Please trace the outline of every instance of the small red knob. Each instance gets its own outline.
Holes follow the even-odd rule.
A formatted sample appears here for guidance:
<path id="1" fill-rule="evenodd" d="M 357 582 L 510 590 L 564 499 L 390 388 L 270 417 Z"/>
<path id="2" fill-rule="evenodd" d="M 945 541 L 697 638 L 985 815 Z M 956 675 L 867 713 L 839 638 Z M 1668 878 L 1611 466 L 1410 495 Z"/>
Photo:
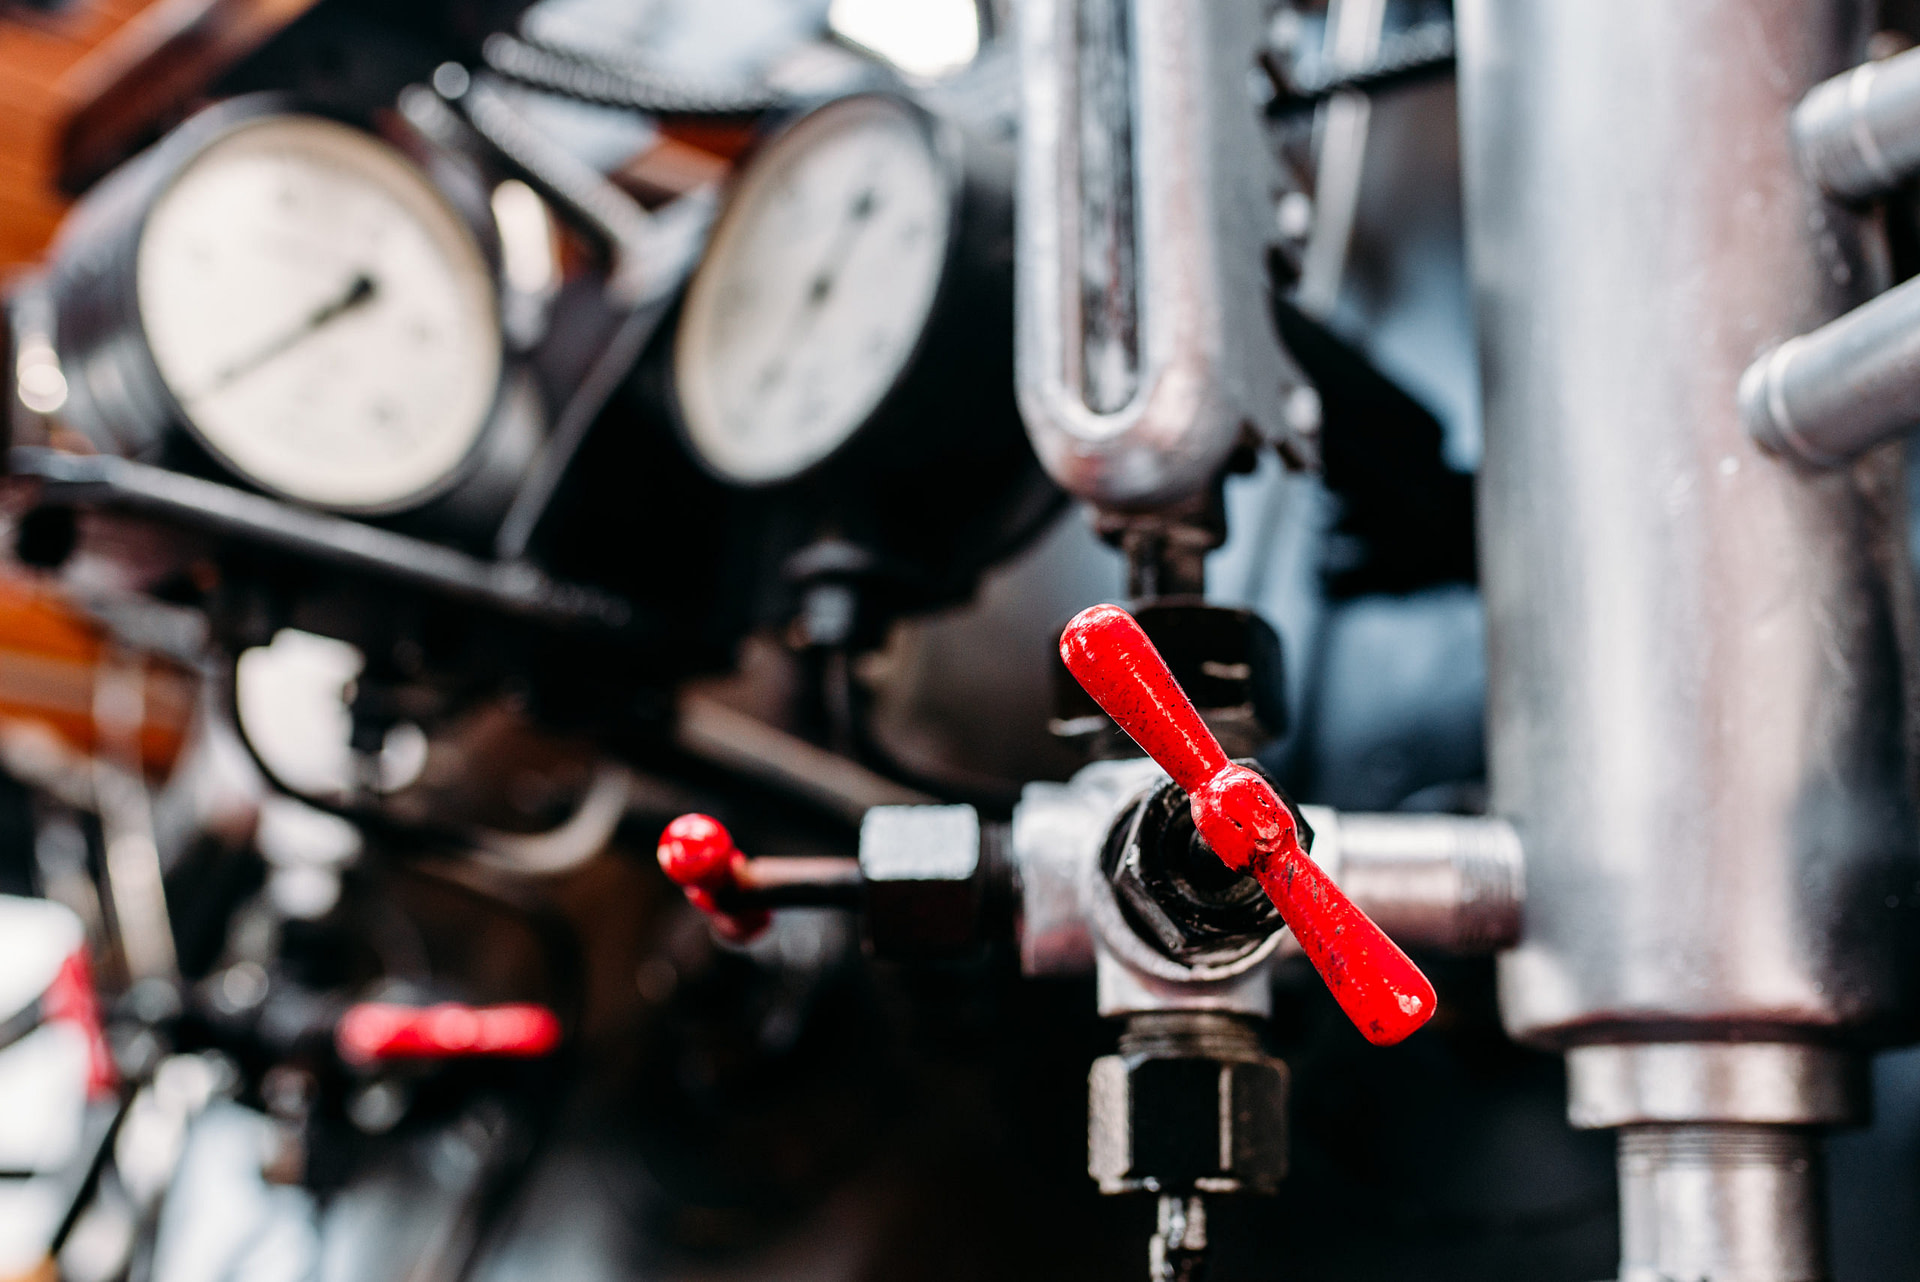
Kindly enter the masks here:
<path id="1" fill-rule="evenodd" d="M 1369 1041 L 1381 1046 L 1400 1042 L 1431 1018 L 1438 1002 L 1433 987 L 1409 958 L 1347 898 L 1301 847 L 1292 813 L 1262 776 L 1228 758 L 1136 620 L 1118 606 L 1102 605 L 1084 610 L 1069 623 L 1059 643 L 1063 662 L 1088 693 L 1189 795 L 1195 824 L 1214 852 L 1231 868 L 1250 873 L 1262 886 L 1349 1018 Z"/>
<path id="2" fill-rule="evenodd" d="M 335 1045 L 342 1058 L 355 1065 L 406 1059 L 431 1059 L 488 1056 L 529 1058 L 547 1054 L 558 1045 L 561 1030 L 558 1017 L 544 1006 L 524 1003 L 484 1006 L 444 1003 L 422 1008 L 382 1002 L 364 1002 L 351 1006 L 335 1027 Z"/>
<path id="3" fill-rule="evenodd" d="M 705 814 L 691 813 L 674 818 L 662 834 L 657 853 L 661 868 L 671 880 L 682 886 L 689 901 L 709 917 L 718 934 L 735 942 L 744 942 L 758 935 L 770 923 L 770 913 L 764 907 L 730 911 L 722 907 L 722 900 L 739 889 L 739 867 L 745 860 L 725 827 Z"/>

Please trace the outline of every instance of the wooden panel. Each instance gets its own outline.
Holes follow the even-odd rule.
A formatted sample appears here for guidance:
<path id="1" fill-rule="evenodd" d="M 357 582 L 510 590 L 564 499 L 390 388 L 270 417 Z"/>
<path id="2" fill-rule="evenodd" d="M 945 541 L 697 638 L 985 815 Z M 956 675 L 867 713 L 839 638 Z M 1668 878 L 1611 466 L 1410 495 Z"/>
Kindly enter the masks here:
<path id="1" fill-rule="evenodd" d="M 97 712 L 97 681 L 108 650 L 100 631 L 52 586 L 16 569 L 0 569 L 0 741 L 30 725 L 56 737 L 69 751 L 92 752 L 103 739 Z M 138 743 L 145 766 L 163 776 L 178 756 L 190 724 L 199 682 L 197 675 L 165 659 L 135 659 L 143 678 Z"/>
<path id="2" fill-rule="evenodd" d="M 308 10 L 318 0 L 162 0 L 141 12 L 61 77 L 58 94 L 71 110 L 60 143 L 59 181 L 67 191 L 81 189 L 135 149 L 158 124 L 164 125 L 185 114 L 212 82 Z"/>
<path id="3" fill-rule="evenodd" d="M 316 0 L 78 0 L 51 16 L 0 17 L 0 279 L 40 257 L 68 203 L 60 182 L 89 180 L 140 139 L 153 123 L 185 109 L 207 84 L 313 5 Z"/>
<path id="4" fill-rule="evenodd" d="M 60 139 L 69 110 L 58 89 L 61 78 L 153 0 L 79 0 L 63 12 L 49 17 L 0 19 L 0 274 L 37 259 L 57 225 L 67 201 L 53 186 L 59 163 Z"/>

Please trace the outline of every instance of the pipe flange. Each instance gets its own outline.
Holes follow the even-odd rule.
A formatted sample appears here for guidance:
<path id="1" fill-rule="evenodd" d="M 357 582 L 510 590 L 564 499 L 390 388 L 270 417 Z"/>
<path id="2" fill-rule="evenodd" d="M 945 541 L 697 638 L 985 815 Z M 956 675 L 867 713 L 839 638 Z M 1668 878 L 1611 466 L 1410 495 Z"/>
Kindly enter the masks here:
<path id="1" fill-rule="evenodd" d="M 1863 1120 L 1867 1113 L 1868 1085 L 1864 1057 L 1837 1048 L 1801 1043 L 1671 1042 L 1627 1045 L 1586 1045 L 1567 1051 L 1569 1123 L 1580 1130 L 1666 1124 L 1834 1125 Z"/>

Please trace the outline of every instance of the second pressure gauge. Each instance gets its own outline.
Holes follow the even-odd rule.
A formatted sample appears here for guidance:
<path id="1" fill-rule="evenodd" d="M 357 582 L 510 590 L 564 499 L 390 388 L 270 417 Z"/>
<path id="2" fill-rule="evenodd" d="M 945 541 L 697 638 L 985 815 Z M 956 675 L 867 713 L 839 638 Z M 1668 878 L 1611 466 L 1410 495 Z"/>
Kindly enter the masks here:
<path id="1" fill-rule="evenodd" d="M 1006 245 L 983 243 L 982 228 L 998 234 L 1006 214 L 1005 170 L 979 167 L 982 148 L 965 146 L 958 131 L 903 97 L 875 92 L 838 99 L 812 111 L 776 135 L 751 158 L 731 194 L 684 301 L 672 356 L 680 423 L 692 452 L 722 481 L 758 487 L 794 480 L 873 434 L 879 424 L 916 416 L 915 403 L 939 398 L 933 384 L 967 378 L 963 346 L 926 360 L 931 334 L 977 305 L 982 257 L 1004 259 Z M 1003 332 L 1005 319 L 991 316 L 971 329 Z M 1005 276 L 1006 261 L 985 264 L 988 278 Z"/>
<path id="2" fill-rule="evenodd" d="M 107 446 L 145 457 L 165 453 L 169 430 L 182 427 L 205 453 L 247 483 L 306 505 L 350 513 L 403 511 L 446 491 L 462 473 L 502 402 L 503 349 L 493 272 L 473 230 L 412 162 L 377 137 L 330 120 L 240 102 L 197 119 L 89 195 L 57 247 L 52 283 L 57 342 L 74 395 L 73 417 Z"/>

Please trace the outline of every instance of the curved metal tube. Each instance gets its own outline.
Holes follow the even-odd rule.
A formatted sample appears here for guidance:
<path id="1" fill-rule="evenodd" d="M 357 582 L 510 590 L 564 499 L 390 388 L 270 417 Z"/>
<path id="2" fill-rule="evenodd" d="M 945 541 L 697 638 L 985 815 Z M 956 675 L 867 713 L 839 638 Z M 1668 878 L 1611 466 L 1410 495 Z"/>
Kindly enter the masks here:
<path id="1" fill-rule="evenodd" d="M 1192 497 L 1209 486 L 1249 424 L 1304 462 L 1315 456 L 1310 390 L 1275 336 L 1263 256 L 1272 223 L 1273 180 L 1258 159 L 1268 154 L 1246 83 L 1260 35 L 1255 7 L 1240 0 L 1031 0 L 1017 8 L 1023 75 L 1016 269 L 1016 373 L 1021 410 L 1040 461 L 1067 491 L 1106 508 L 1142 511 Z"/>

